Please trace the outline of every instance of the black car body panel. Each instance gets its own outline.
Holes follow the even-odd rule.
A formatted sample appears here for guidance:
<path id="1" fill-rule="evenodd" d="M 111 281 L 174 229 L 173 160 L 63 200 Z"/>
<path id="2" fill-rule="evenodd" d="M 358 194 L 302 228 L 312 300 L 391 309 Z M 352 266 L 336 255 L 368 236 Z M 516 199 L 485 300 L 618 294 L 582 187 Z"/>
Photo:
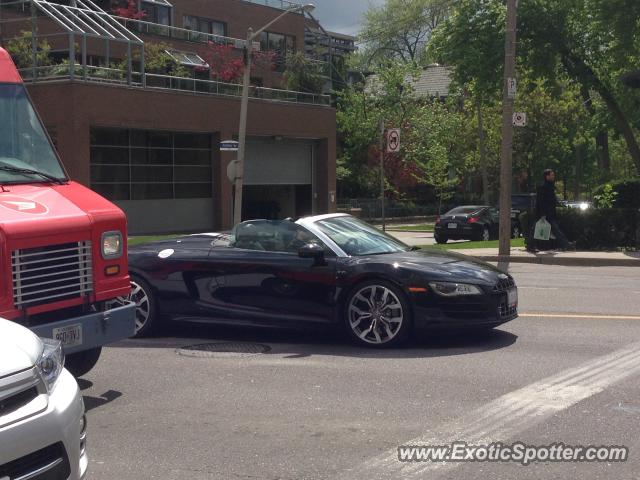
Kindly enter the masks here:
<path id="1" fill-rule="evenodd" d="M 416 327 L 432 327 L 470 325 L 494 326 L 517 317 L 516 310 L 499 312 L 506 300 L 505 285 L 514 285 L 512 278 L 491 265 L 463 255 L 432 250 L 407 251 L 367 256 L 346 256 L 326 254 L 322 263 L 310 258 L 302 258 L 294 253 L 259 251 L 232 247 L 225 235 L 198 235 L 130 247 L 129 252 L 130 273 L 143 279 L 152 287 L 161 314 L 168 319 L 250 325 L 295 327 L 302 326 L 319 326 L 341 322 L 345 300 L 355 286 L 366 280 L 379 279 L 394 283 L 403 290 L 410 302 Z M 443 298 L 429 288 L 429 282 L 471 283 L 481 289 L 484 294 L 458 298 Z"/>
<path id="2" fill-rule="evenodd" d="M 497 210 L 488 206 L 458 207 L 440 216 L 434 228 L 434 235 L 438 238 L 456 240 L 478 240 L 482 239 L 483 232 L 486 228 L 489 233 L 489 238 L 497 238 L 499 226 L 499 219 Z"/>

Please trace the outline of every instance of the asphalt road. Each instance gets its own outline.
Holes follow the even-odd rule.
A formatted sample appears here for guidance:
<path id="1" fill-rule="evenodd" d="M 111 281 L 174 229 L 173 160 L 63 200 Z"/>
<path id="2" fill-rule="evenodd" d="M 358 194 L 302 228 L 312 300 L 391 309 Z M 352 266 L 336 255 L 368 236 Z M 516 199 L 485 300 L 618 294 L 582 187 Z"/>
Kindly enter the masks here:
<path id="1" fill-rule="evenodd" d="M 321 334 L 233 329 L 195 325 L 172 327 L 166 337 L 125 341 L 106 349 L 98 366 L 81 383 L 88 412 L 90 479 L 365 479 L 440 478 L 463 479 L 536 479 L 540 478 L 635 479 L 640 466 L 640 386 L 640 278 L 634 268 L 572 268 L 520 264 L 511 268 L 520 288 L 520 318 L 488 334 L 415 338 L 409 347 L 388 351 L 373 351 L 351 347 L 336 333 Z M 546 445 L 557 442 L 573 445 L 623 445 L 630 448 L 630 459 L 624 463 L 542 463 L 526 466 L 513 463 L 401 464 L 394 457 L 400 444 L 445 444 L 458 439 L 475 443 L 496 441 Z M 176 348 L 207 342 L 247 342 L 267 345 L 271 351 L 261 354 L 228 354 L 206 359 L 177 354 Z"/>

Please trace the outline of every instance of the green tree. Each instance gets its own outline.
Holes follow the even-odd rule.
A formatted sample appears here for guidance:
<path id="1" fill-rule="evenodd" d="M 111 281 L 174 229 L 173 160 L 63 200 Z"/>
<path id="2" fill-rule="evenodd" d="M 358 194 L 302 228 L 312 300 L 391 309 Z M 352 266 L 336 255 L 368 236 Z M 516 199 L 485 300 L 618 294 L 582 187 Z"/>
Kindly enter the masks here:
<path id="1" fill-rule="evenodd" d="M 286 68 L 283 75 L 284 85 L 289 90 L 312 93 L 321 93 L 325 83 L 326 79 L 322 74 L 319 63 L 308 59 L 303 52 L 296 52 L 287 54 L 286 59 Z"/>
<path id="2" fill-rule="evenodd" d="M 20 37 L 10 40 L 7 44 L 7 50 L 18 68 L 34 67 L 33 36 L 32 31 L 23 31 Z M 37 47 L 35 57 L 37 67 L 52 65 L 52 61 L 50 54 L 51 48 L 46 39 L 35 43 Z"/>
<path id="3" fill-rule="evenodd" d="M 386 0 L 383 6 L 377 7 L 373 6 L 364 14 L 364 24 L 359 37 L 364 46 L 361 56 L 367 66 L 382 64 L 391 60 L 396 60 L 417 65 L 426 63 L 427 59 L 425 47 L 436 27 L 447 17 L 452 0 Z"/>

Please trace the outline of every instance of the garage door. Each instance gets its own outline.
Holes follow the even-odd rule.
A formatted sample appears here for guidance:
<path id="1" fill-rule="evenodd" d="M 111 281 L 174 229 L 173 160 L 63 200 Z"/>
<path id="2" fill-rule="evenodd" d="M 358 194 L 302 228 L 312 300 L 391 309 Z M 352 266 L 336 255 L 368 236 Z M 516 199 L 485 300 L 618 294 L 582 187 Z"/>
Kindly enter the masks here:
<path id="1" fill-rule="evenodd" d="M 275 142 L 249 140 L 247 144 L 244 185 L 307 185 L 312 183 L 312 169 L 313 147 L 312 142 L 296 141 L 289 141 Z"/>

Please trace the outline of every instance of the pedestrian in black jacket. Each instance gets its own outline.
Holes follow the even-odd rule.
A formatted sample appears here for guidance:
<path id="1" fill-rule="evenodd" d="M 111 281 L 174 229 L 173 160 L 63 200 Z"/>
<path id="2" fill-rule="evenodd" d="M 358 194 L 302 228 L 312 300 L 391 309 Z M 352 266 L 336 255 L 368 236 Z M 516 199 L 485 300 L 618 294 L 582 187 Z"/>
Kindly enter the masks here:
<path id="1" fill-rule="evenodd" d="M 558 204 L 557 198 L 555 192 L 555 171 L 548 169 L 543 172 L 544 183 L 537 188 L 536 217 L 531 229 L 530 236 L 530 240 L 527 247 L 528 251 L 535 251 L 533 234 L 535 227 L 535 223 L 543 217 L 551 224 L 551 232 L 556 239 L 558 246 L 561 250 L 566 250 L 572 245 L 559 227 L 557 220 L 556 208 Z"/>

